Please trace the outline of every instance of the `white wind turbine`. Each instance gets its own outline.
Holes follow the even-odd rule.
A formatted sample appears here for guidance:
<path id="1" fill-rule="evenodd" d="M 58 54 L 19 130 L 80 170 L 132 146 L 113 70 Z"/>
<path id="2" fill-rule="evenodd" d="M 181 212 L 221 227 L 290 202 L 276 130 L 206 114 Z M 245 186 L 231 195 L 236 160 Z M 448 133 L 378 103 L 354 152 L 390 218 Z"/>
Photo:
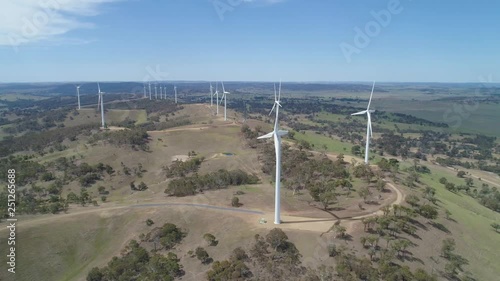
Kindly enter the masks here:
<path id="1" fill-rule="evenodd" d="M 104 92 L 101 92 L 99 82 L 98 84 L 98 90 L 99 100 L 101 111 L 101 115 L 102 129 L 105 129 L 104 109 L 103 103 L 104 104 L 103 100 L 103 96 Z M 99 107 L 99 104 L 98 105 Z"/>
<path id="2" fill-rule="evenodd" d="M 151 100 L 152 99 L 151 84 L 149 81 L 149 99 Z"/>
<path id="3" fill-rule="evenodd" d="M 143 93 L 144 91 L 144 96 L 142 97 L 146 98 L 147 97 L 146 92 L 146 86 L 144 83 L 143 87 L 144 85 L 144 89 Z"/>
<path id="4" fill-rule="evenodd" d="M 163 87 L 161 84 L 159 88 L 160 90 L 160 101 L 162 99 L 163 93 Z"/>
<path id="5" fill-rule="evenodd" d="M 224 85 L 222 81 L 223 92 L 220 102 L 221 104 L 223 99 L 224 101 L 224 121 L 227 121 L 227 114 L 226 116 L 227 110 L 227 95 L 231 93 L 225 91 Z"/>
<path id="6" fill-rule="evenodd" d="M 176 105 L 177 103 L 177 88 L 178 87 L 174 86 L 175 100 Z"/>
<path id="7" fill-rule="evenodd" d="M 217 117 L 219 113 L 219 103 L 218 94 L 219 96 L 218 87 L 218 82 L 216 82 L 216 90 L 214 94 L 216 97 L 216 113 Z"/>
<path id="8" fill-rule="evenodd" d="M 82 85 L 77 85 L 79 86 L 76 86 L 77 93 L 78 105 L 78 110 L 82 109 L 81 108 L 80 101 L 80 94 L 79 90 L 81 86 Z"/>
<path id="9" fill-rule="evenodd" d="M 366 110 L 352 114 L 350 115 L 362 115 L 366 114 L 367 116 L 367 134 L 366 138 L 365 159 L 365 164 L 368 164 L 370 138 L 373 137 L 372 127 L 371 118 L 371 113 L 375 113 L 375 110 L 370 110 L 370 107 L 374 90 L 375 82 L 373 82 L 372 90 L 371 93 L 368 105 Z"/>
<path id="10" fill-rule="evenodd" d="M 155 99 L 157 100 L 158 99 L 157 90 L 157 85 L 155 82 Z"/>
<path id="11" fill-rule="evenodd" d="M 210 85 L 210 90 L 211 104 L 211 108 L 213 105 L 213 87 L 211 82 Z"/>
<path id="12" fill-rule="evenodd" d="M 269 115 L 276 109 L 276 117 L 274 125 L 274 129 L 272 132 L 257 138 L 262 139 L 274 138 L 275 150 L 276 158 L 275 193 L 275 215 L 274 224 L 281 224 L 280 213 L 280 191 L 281 169 L 281 137 L 288 134 L 289 131 L 279 130 L 279 108 L 282 107 L 280 103 L 281 87 L 281 82 L 280 80 L 279 91 L 278 97 L 276 94 L 276 88 L 274 85 L 275 101 L 273 107 Z"/>

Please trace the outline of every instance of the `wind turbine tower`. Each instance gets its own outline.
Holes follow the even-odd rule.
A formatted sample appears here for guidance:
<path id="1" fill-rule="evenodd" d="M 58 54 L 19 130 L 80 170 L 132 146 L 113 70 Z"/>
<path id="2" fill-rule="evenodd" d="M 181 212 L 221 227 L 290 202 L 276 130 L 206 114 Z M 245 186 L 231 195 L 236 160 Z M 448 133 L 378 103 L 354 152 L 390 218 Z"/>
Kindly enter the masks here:
<path id="1" fill-rule="evenodd" d="M 104 104 L 103 100 L 103 96 L 104 92 L 101 92 L 99 82 L 98 84 L 98 91 L 100 104 L 101 112 L 101 117 L 102 129 L 105 129 L 104 109 L 103 103 Z"/>
<path id="2" fill-rule="evenodd" d="M 177 88 L 178 87 L 174 86 L 175 100 L 176 105 L 177 103 Z"/>
<path id="3" fill-rule="evenodd" d="M 210 84 L 210 90 L 211 104 L 211 108 L 213 105 L 213 87 L 211 83 Z"/>
<path id="4" fill-rule="evenodd" d="M 155 99 L 157 100 L 158 99 L 157 90 L 157 84 L 155 84 Z"/>
<path id="5" fill-rule="evenodd" d="M 146 92 L 146 86 L 144 83 L 143 87 L 144 85 L 144 94 L 143 98 L 146 98 L 147 97 Z"/>
<path id="6" fill-rule="evenodd" d="M 227 114 L 226 116 L 227 110 L 227 95 L 231 93 L 225 91 L 224 85 L 222 81 L 223 93 L 223 94 L 221 98 L 221 103 L 223 98 L 224 100 L 224 121 L 227 121 Z"/>
<path id="7" fill-rule="evenodd" d="M 216 89 L 215 93 L 216 97 L 216 113 L 217 117 L 219 113 L 219 103 L 218 94 L 219 96 L 218 89 L 218 82 L 216 82 Z"/>
<path id="8" fill-rule="evenodd" d="M 276 109 L 276 117 L 273 131 L 265 135 L 257 138 L 262 139 L 274 138 L 275 149 L 276 159 L 276 163 L 275 194 L 275 213 L 274 224 L 281 224 L 280 213 L 280 191 L 281 169 L 281 137 L 288 134 L 289 131 L 279 130 L 279 108 L 282 107 L 280 103 L 281 87 L 281 82 L 280 80 L 279 91 L 278 97 L 276 94 L 276 87 L 274 87 L 275 91 L 275 101 L 269 115 Z"/>
<path id="9" fill-rule="evenodd" d="M 81 108 L 80 101 L 80 95 L 79 88 L 80 90 L 80 85 L 76 86 L 77 93 L 78 105 L 78 110 L 82 109 Z"/>
<path id="10" fill-rule="evenodd" d="M 152 99 L 151 84 L 150 82 L 149 84 L 149 99 L 151 100 Z"/>
<path id="11" fill-rule="evenodd" d="M 362 115 L 366 114 L 367 116 L 367 134 L 366 139 L 365 158 L 365 164 L 369 164 L 369 150 L 370 140 L 373 136 L 371 118 L 371 113 L 375 113 L 375 110 L 370 110 L 370 107 L 374 90 L 375 82 L 373 82 L 372 90 L 371 93 L 368 105 L 366 110 L 359 112 L 351 114 L 353 116 L 358 115 Z"/>

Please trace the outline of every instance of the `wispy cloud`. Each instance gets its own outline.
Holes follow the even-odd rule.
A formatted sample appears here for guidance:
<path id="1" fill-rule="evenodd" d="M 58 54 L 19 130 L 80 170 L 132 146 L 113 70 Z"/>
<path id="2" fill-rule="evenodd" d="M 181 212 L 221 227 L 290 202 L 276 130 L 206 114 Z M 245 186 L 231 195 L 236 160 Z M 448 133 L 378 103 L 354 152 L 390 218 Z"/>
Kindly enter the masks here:
<path id="1" fill-rule="evenodd" d="M 0 46 L 10 45 L 17 49 L 17 46 L 30 43 L 47 41 L 60 42 L 66 42 L 63 35 L 75 29 L 89 28 L 93 28 L 94 24 L 85 19 L 99 14 L 101 5 L 106 3 L 119 1 L 121 0 L 14 0 L 10 1 L 3 1 L 0 11 Z"/>

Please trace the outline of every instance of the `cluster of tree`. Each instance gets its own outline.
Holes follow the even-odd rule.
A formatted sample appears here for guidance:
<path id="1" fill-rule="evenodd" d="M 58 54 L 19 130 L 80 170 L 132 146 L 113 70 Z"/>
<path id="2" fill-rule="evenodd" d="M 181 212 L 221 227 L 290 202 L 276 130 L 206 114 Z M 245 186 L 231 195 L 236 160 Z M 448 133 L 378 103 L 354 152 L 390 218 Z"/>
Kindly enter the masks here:
<path id="1" fill-rule="evenodd" d="M 6 136 L 0 143 L 0 157 L 4 157 L 16 152 L 23 151 L 34 151 L 43 154 L 45 149 L 47 149 L 54 145 L 62 143 L 65 139 L 69 139 L 71 141 L 76 140 L 77 136 L 82 135 L 90 135 L 92 130 L 99 126 L 96 124 L 85 124 L 71 127 L 57 128 L 52 130 L 40 132 L 31 132 L 18 137 Z"/>
<path id="2" fill-rule="evenodd" d="M 196 157 L 185 161 L 177 160 L 172 163 L 169 167 L 163 167 L 163 169 L 166 173 L 167 178 L 178 177 L 183 177 L 191 173 L 197 172 L 201 164 L 204 160 L 204 156 L 200 158 Z"/>
<path id="3" fill-rule="evenodd" d="M 464 273 L 463 266 L 468 264 L 468 260 L 454 252 L 455 248 L 455 240 L 452 238 L 447 238 L 442 241 L 441 254 L 442 257 L 447 260 L 444 268 L 446 277 L 453 280 L 457 278 L 459 273 Z M 469 273 L 465 272 L 463 275 L 465 280 L 473 280 Z"/>
<path id="4" fill-rule="evenodd" d="M 88 142 L 94 143 L 100 140 L 105 140 L 113 145 L 120 146 L 129 146 L 134 149 L 140 149 L 144 151 L 148 151 L 149 149 L 148 145 L 149 140 L 149 136 L 146 130 L 144 129 L 133 128 L 133 129 L 106 132 L 98 134 L 93 135 L 92 139 Z"/>
<path id="5" fill-rule="evenodd" d="M 0 168 L 3 172 L 13 168 L 16 172 L 16 184 L 22 186 L 34 182 L 44 173 L 46 172 L 46 166 L 42 165 L 37 162 L 31 161 L 31 157 L 27 155 L 21 156 L 14 156 L 12 155 L 8 157 L 0 159 Z M 0 180 L 5 182 L 6 177 Z"/>
<path id="6" fill-rule="evenodd" d="M 52 110 L 36 111 L 22 112 L 21 118 L 16 119 L 12 122 L 8 122 L 13 125 L 3 129 L 5 133 L 11 134 L 15 134 L 24 132 L 29 131 L 40 131 L 47 130 L 54 127 L 65 127 L 62 123 L 66 118 L 71 109 L 68 108 L 61 108 L 63 109 Z"/>
<path id="7" fill-rule="evenodd" d="M 495 187 L 491 187 L 491 188 L 486 184 L 484 184 L 481 189 L 477 195 L 477 198 L 480 203 L 486 207 L 491 209 L 497 212 L 500 212 L 500 191 Z"/>
<path id="8" fill-rule="evenodd" d="M 207 273 L 207 280 L 213 281 L 220 280 L 249 280 L 254 277 L 258 280 L 297 280 L 305 275 L 307 270 L 301 263 L 301 255 L 294 244 L 288 240 L 288 236 L 279 228 L 275 228 L 263 237 L 257 234 L 255 236 L 255 241 L 248 254 L 240 247 L 234 249 L 228 260 L 214 262 L 211 269 Z"/>
<path id="9" fill-rule="evenodd" d="M 105 267 L 101 268 L 94 267 L 88 274 L 86 280 L 89 281 L 103 281 L 126 280 L 155 280 L 172 281 L 184 274 L 183 268 L 177 255 L 171 252 L 164 255 L 155 253 L 151 254 L 135 240 L 131 240 L 125 248 L 120 257 L 115 256 L 111 260 Z"/>
<path id="10" fill-rule="evenodd" d="M 148 189 L 148 187 L 145 183 L 141 181 L 138 185 L 135 185 L 135 182 L 131 182 L 130 185 L 131 190 L 136 191 L 144 191 Z"/>
<path id="11" fill-rule="evenodd" d="M 159 244 L 164 248 L 162 249 L 168 250 L 173 249 L 176 245 L 180 243 L 187 234 L 174 224 L 170 223 L 166 223 L 161 227 L 157 227 L 152 230 L 147 234 L 145 236 L 142 241 L 150 243 L 153 243 L 155 247 L 155 251 L 160 250 L 156 248 L 156 245 Z"/>
<path id="12" fill-rule="evenodd" d="M 51 213 L 55 214 L 63 211 L 67 211 L 69 207 L 69 202 L 60 196 L 60 189 L 43 188 L 33 184 L 30 188 L 26 188 L 16 193 L 16 214 L 44 214 Z M 8 213 L 7 203 L 0 206 L 0 218 L 6 218 Z M 8 201 L 8 192 L 4 190 L 0 192 L 0 200 Z"/>
<path id="13" fill-rule="evenodd" d="M 479 203 L 488 208 L 497 212 L 500 212 L 500 191 L 495 187 L 490 188 L 488 184 L 483 183 L 480 190 L 474 186 L 474 182 L 472 178 L 468 177 L 464 177 L 465 184 L 460 185 L 456 185 L 448 180 L 444 177 L 439 180 L 441 184 L 443 184 L 448 191 L 456 193 L 457 192 L 463 192 L 468 195 L 476 199 Z M 459 171 L 458 175 L 463 175 Z"/>
<path id="14" fill-rule="evenodd" d="M 229 186 L 235 186 L 247 184 L 256 184 L 259 180 L 257 176 L 248 174 L 241 170 L 228 171 L 223 169 L 221 169 L 215 172 L 203 175 L 196 174 L 192 176 L 178 178 L 170 181 L 164 192 L 170 196 L 187 196 L 196 194 L 197 192 L 201 192 L 207 190 L 213 190 L 226 188 Z"/>

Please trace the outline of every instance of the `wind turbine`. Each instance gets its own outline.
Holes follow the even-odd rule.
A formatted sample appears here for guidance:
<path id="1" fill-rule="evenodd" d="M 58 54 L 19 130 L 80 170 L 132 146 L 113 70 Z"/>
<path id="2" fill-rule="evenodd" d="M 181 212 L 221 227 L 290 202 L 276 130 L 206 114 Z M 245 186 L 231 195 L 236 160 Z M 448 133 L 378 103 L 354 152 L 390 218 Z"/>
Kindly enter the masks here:
<path id="1" fill-rule="evenodd" d="M 80 103 L 80 94 L 79 90 L 81 86 L 82 85 L 77 85 L 79 86 L 76 86 L 77 93 L 78 105 L 78 110 L 82 109 L 81 108 Z"/>
<path id="2" fill-rule="evenodd" d="M 99 99 L 101 111 L 101 115 L 102 129 L 105 129 L 104 109 L 103 103 L 104 104 L 103 100 L 103 96 L 104 92 L 101 92 L 99 82 L 98 84 L 98 89 Z"/>
<path id="3" fill-rule="evenodd" d="M 155 82 L 155 99 L 157 100 L 158 99 L 157 90 L 157 85 Z"/>
<path id="4" fill-rule="evenodd" d="M 274 85 L 275 100 L 274 104 L 271 110 L 269 116 L 276 108 L 276 117 L 274 125 L 274 130 L 267 134 L 257 138 L 262 139 L 274 138 L 275 149 L 276 159 L 275 198 L 275 215 L 274 224 L 281 224 L 280 215 L 280 191 L 281 169 L 281 137 L 288 134 L 289 131 L 279 130 L 279 108 L 282 107 L 280 103 L 281 87 L 281 82 L 280 80 L 279 91 L 278 97 L 276 94 L 276 88 Z"/>
<path id="5" fill-rule="evenodd" d="M 216 90 L 214 95 L 216 95 L 216 113 L 217 117 L 219 113 L 219 103 L 218 94 L 219 96 L 218 89 L 218 82 L 216 82 Z"/>
<path id="6" fill-rule="evenodd" d="M 210 90 L 211 104 L 211 108 L 213 105 L 213 87 L 211 82 L 210 85 Z"/>
<path id="7" fill-rule="evenodd" d="M 227 121 L 227 117 L 226 113 L 227 107 L 227 94 L 231 94 L 230 93 L 225 91 L 224 85 L 222 81 L 223 93 L 223 94 L 220 101 L 222 104 L 222 99 L 224 99 L 224 121 Z"/>
<path id="8" fill-rule="evenodd" d="M 146 95 L 146 86 L 144 83 L 143 87 L 144 85 L 144 98 L 148 97 Z"/>
<path id="9" fill-rule="evenodd" d="M 162 99 L 163 91 L 163 87 L 161 84 L 159 88 L 160 88 L 160 101 Z"/>
<path id="10" fill-rule="evenodd" d="M 98 111 L 100 106 L 101 100 L 100 87 L 98 82 L 98 100 L 97 109 Z"/>
<path id="11" fill-rule="evenodd" d="M 149 81 L 149 99 L 151 100 L 152 99 L 151 84 Z"/>
<path id="12" fill-rule="evenodd" d="M 175 98 L 175 102 L 177 105 L 177 88 L 178 87 L 174 86 Z"/>
<path id="13" fill-rule="evenodd" d="M 367 134 L 366 139 L 365 158 L 365 164 L 368 164 L 370 138 L 373 137 L 372 127 L 371 118 L 371 113 L 375 113 L 375 110 L 370 110 L 370 107 L 374 90 L 375 82 L 374 80 L 371 93 L 368 105 L 366 110 L 359 112 L 351 114 L 352 116 L 357 115 L 362 115 L 366 114 L 367 116 Z"/>

